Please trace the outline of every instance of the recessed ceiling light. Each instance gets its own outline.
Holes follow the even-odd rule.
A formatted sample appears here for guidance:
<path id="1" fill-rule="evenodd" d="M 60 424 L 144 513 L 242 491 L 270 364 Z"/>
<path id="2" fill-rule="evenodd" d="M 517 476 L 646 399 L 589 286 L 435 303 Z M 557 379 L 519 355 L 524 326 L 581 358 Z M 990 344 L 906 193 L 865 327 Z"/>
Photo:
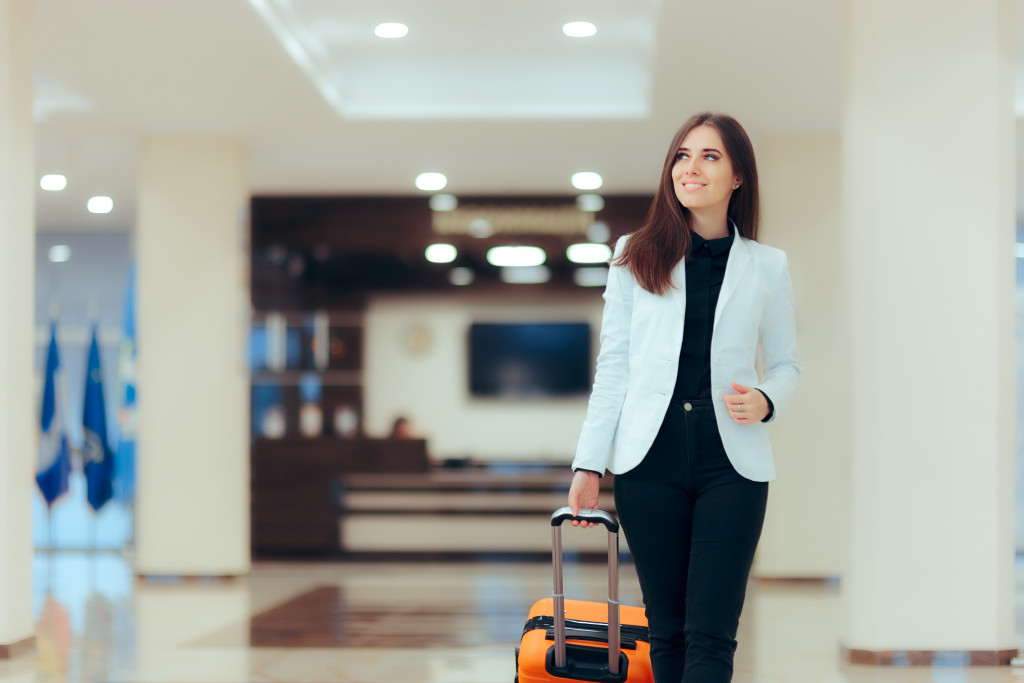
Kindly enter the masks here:
<path id="1" fill-rule="evenodd" d="M 551 273 L 550 269 L 542 265 L 535 266 L 515 266 L 502 268 L 499 275 L 501 280 L 506 283 L 513 284 L 538 284 L 548 282 L 551 277 Z"/>
<path id="2" fill-rule="evenodd" d="M 542 248 L 531 246 L 501 246 L 489 249 L 486 255 L 487 261 L 493 265 L 501 267 L 528 266 L 538 266 L 544 263 L 547 256 Z"/>
<path id="3" fill-rule="evenodd" d="M 576 205 L 579 210 L 586 212 L 596 212 L 601 211 L 604 207 L 604 200 L 600 195 L 594 194 L 583 194 L 576 197 Z"/>
<path id="4" fill-rule="evenodd" d="M 451 211 L 457 208 L 458 204 L 457 198 L 451 194 L 438 194 L 430 197 L 429 204 L 431 210 L 440 212 L 447 211 Z"/>
<path id="5" fill-rule="evenodd" d="M 449 270 L 448 277 L 450 283 L 457 286 L 464 286 L 472 283 L 475 278 L 475 274 L 473 270 L 467 267 L 456 267 Z"/>
<path id="6" fill-rule="evenodd" d="M 405 24 L 393 22 L 380 23 L 375 27 L 374 32 L 377 37 L 392 39 L 405 37 L 408 33 L 409 29 Z"/>
<path id="7" fill-rule="evenodd" d="M 457 250 L 453 245 L 444 243 L 436 243 L 428 246 L 425 251 L 425 256 L 428 261 L 432 263 L 449 263 L 455 260 L 457 254 Z"/>
<path id="8" fill-rule="evenodd" d="M 426 172 L 420 174 L 416 177 L 415 184 L 418 189 L 426 191 L 437 191 L 443 189 L 447 184 L 447 178 L 444 174 L 435 172 Z"/>
<path id="9" fill-rule="evenodd" d="M 604 182 L 601 175 L 595 172 L 577 172 L 572 175 L 571 179 L 571 183 L 576 189 L 583 190 L 594 190 L 600 188 Z"/>
<path id="10" fill-rule="evenodd" d="M 69 260 L 71 256 L 71 248 L 67 245 L 53 245 L 48 251 L 48 257 L 50 261 L 56 263 L 65 262 Z"/>
<path id="11" fill-rule="evenodd" d="M 576 269 L 573 274 L 573 280 L 578 286 L 589 287 L 603 286 L 607 284 L 608 273 L 608 269 L 603 267 L 587 267 Z"/>
<path id="12" fill-rule="evenodd" d="M 580 243 L 570 245 L 567 249 L 566 253 L 569 260 L 574 263 L 584 263 L 588 264 L 608 262 L 611 257 L 611 250 L 607 245 L 598 243 Z"/>
<path id="13" fill-rule="evenodd" d="M 99 214 L 111 213 L 113 206 L 113 201 L 110 197 L 104 196 L 94 196 L 89 199 L 87 203 L 87 208 L 90 213 Z"/>
<path id="14" fill-rule="evenodd" d="M 40 183 L 40 187 L 44 190 L 51 191 L 59 191 L 65 189 L 67 184 L 66 177 L 58 174 L 50 174 L 42 176 Z"/>
<path id="15" fill-rule="evenodd" d="M 571 37 L 590 37 L 596 34 L 597 28 L 593 23 L 577 21 L 579 22 L 570 22 L 563 25 L 562 30 L 565 35 Z"/>

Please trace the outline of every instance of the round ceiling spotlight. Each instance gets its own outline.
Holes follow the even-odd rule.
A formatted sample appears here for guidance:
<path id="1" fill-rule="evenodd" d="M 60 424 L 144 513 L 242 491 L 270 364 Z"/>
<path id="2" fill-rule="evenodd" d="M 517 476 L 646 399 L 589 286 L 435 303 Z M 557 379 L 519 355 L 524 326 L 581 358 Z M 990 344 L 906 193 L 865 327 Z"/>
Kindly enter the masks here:
<path id="1" fill-rule="evenodd" d="M 374 32 L 377 37 L 389 39 L 396 39 L 405 37 L 409 31 L 408 26 L 404 24 L 395 22 L 387 22 L 379 24 L 375 27 Z"/>
<path id="2" fill-rule="evenodd" d="M 579 210 L 586 212 L 597 212 L 602 210 L 605 204 L 603 199 L 600 195 L 594 194 L 583 194 L 576 197 L 576 205 Z"/>
<path id="3" fill-rule="evenodd" d="M 48 191 L 60 191 L 66 188 L 67 181 L 65 176 L 57 174 L 47 174 L 42 177 L 40 183 L 41 189 Z"/>
<path id="4" fill-rule="evenodd" d="M 418 175 L 415 180 L 415 184 L 418 189 L 425 191 L 437 191 L 443 189 L 447 184 L 447 178 L 444 174 L 436 172 L 425 172 Z"/>
<path id="5" fill-rule="evenodd" d="M 593 23 L 580 21 L 570 22 L 563 25 L 562 29 L 564 34 L 569 37 L 579 38 L 582 37 L 590 37 L 595 35 L 597 31 L 596 27 Z"/>
<path id="6" fill-rule="evenodd" d="M 87 203 L 87 209 L 90 213 L 97 214 L 102 214 L 111 213 L 113 206 L 113 200 L 107 196 L 94 196 L 89 199 Z"/>
<path id="7" fill-rule="evenodd" d="M 449 263 L 455 260 L 457 256 L 457 250 L 453 245 L 444 243 L 436 243 L 428 246 L 425 251 L 425 256 L 428 261 L 432 263 Z"/>
<path id="8" fill-rule="evenodd" d="M 431 210 L 439 212 L 450 211 L 455 210 L 458 205 L 458 201 L 455 195 L 449 194 L 438 194 L 432 196 L 429 201 L 429 206 Z"/>
<path id="9" fill-rule="evenodd" d="M 488 250 L 486 256 L 488 262 L 495 266 L 502 267 L 521 267 L 538 266 L 544 263 L 546 259 L 546 254 L 542 248 L 531 246 L 498 246 Z"/>
<path id="10" fill-rule="evenodd" d="M 579 190 L 594 190 L 598 189 L 602 186 L 603 182 L 601 175 L 595 172 L 577 172 L 572 175 L 571 180 L 573 187 Z"/>

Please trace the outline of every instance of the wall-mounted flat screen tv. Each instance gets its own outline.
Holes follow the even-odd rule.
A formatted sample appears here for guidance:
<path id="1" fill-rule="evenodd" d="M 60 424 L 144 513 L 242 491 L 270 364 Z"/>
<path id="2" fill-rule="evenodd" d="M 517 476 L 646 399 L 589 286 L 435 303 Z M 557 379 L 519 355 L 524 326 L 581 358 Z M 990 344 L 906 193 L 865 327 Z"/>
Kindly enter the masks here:
<path id="1" fill-rule="evenodd" d="M 471 395 L 481 397 L 514 398 L 559 397 L 585 394 L 590 391 L 591 369 L 591 332 L 589 323 L 569 322 L 536 323 L 473 323 L 469 330 L 469 378 Z"/>

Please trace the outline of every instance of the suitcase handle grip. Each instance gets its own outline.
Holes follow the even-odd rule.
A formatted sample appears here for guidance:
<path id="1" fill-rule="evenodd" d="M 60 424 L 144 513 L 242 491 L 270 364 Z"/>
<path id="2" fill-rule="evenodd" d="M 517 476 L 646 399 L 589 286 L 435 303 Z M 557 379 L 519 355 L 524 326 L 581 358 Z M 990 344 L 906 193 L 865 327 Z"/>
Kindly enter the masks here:
<path id="1" fill-rule="evenodd" d="M 555 511 L 551 517 L 551 526 L 555 527 L 559 527 L 566 521 L 584 521 L 597 524 L 602 524 L 607 528 L 610 533 L 617 534 L 619 530 L 619 523 L 610 513 L 600 510 L 580 509 L 579 514 L 574 517 L 572 510 L 569 506 L 565 506 Z"/>

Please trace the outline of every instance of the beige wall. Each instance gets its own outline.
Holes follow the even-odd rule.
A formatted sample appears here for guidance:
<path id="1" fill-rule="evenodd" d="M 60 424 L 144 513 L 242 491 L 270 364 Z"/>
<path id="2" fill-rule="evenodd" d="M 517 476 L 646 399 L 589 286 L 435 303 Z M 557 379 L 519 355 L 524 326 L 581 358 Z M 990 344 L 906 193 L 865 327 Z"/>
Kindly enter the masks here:
<path id="1" fill-rule="evenodd" d="M 32 0 L 15 0 L 0 3 L 0 176 L 0 313 L 4 330 L 0 337 L 0 645 L 9 645 L 30 638 L 34 633 L 31 607 L 32 561 L 31 504 L 34 486 L 33 474 L 39 422 L 34 400 L 33 350 L 34 226 L 32 86 L 34 61 Z"/>
<path id="2" fill-rule="evenodd" d="M 785 413 L 769 428 L 779 478 L 771 484 L 765 529 L 753 572 L 758 576 L 778 578 L 840 576 L 848 533 L 849 469 L 850 448 L 849 341 L 845 303 L 842 293 L 840 242 L 841 220 L 840 138 L 838 133 L 776 133 L 759 135 L 757 149 L 763 212 L 759 240 L 787 251 L 796 307 L 799 358 L 804 365 L 798 392 Z"/>
<path id="3" fill-rule="evenodd" d="M 843 587 L 847 615 L 845 645 L 856 649 L 997 650 L 1014 648 L 1013 454 L 1016 428 L 1015 360 L 1013 330 L 1014 254 L 1013 6 L 1009 1 L 853 0 L 847 2 L 847 73 L 844 119 L 844 271 L 849 277 L 852 353 L 851 546 Z"/>
<path id="4" fill-rule="evenodd" d="M 441 297 L 383 296 L 373 298 L 366 316 L 364 396 L 366 431 L 372 436 L 387 436 L 394 418 L 405 414 L 429 441 L 430 454 L 434 459 L 471 456 L 483 460 L 505 460 L 571 462 L 586 410 L 586 395 L 578 398 L 521 401 L 473 398 L 469 395 L 466 345 L 469 325 L 474 322 L 527 321 L 590 321 L 593 334 L 592 350 L 596 359 L 602 302 L 599 292 L 592 291 L 578 299 L 511 303 L 498 298 L 470 301 Z M 430 334 L 429 348 L 420 353 L 411 352 L 404 343 L 412 326 L 423 326 Z"/>
<path id="5" fill-rule="evenodd" d="M 249 317 L 243 219 L 247 195 L 243 148 L 235 140 L 209 137 L 156 137 L 143 144 L 136 248 L 138 267 L 137 319 L 139 416 L 138 449 L 138 491 L 136 508 L 137 572 L 144 574 L 181 574 L 218 575 L 244 573 L 249 569 L 248 394 L 245 337 Z"/>

